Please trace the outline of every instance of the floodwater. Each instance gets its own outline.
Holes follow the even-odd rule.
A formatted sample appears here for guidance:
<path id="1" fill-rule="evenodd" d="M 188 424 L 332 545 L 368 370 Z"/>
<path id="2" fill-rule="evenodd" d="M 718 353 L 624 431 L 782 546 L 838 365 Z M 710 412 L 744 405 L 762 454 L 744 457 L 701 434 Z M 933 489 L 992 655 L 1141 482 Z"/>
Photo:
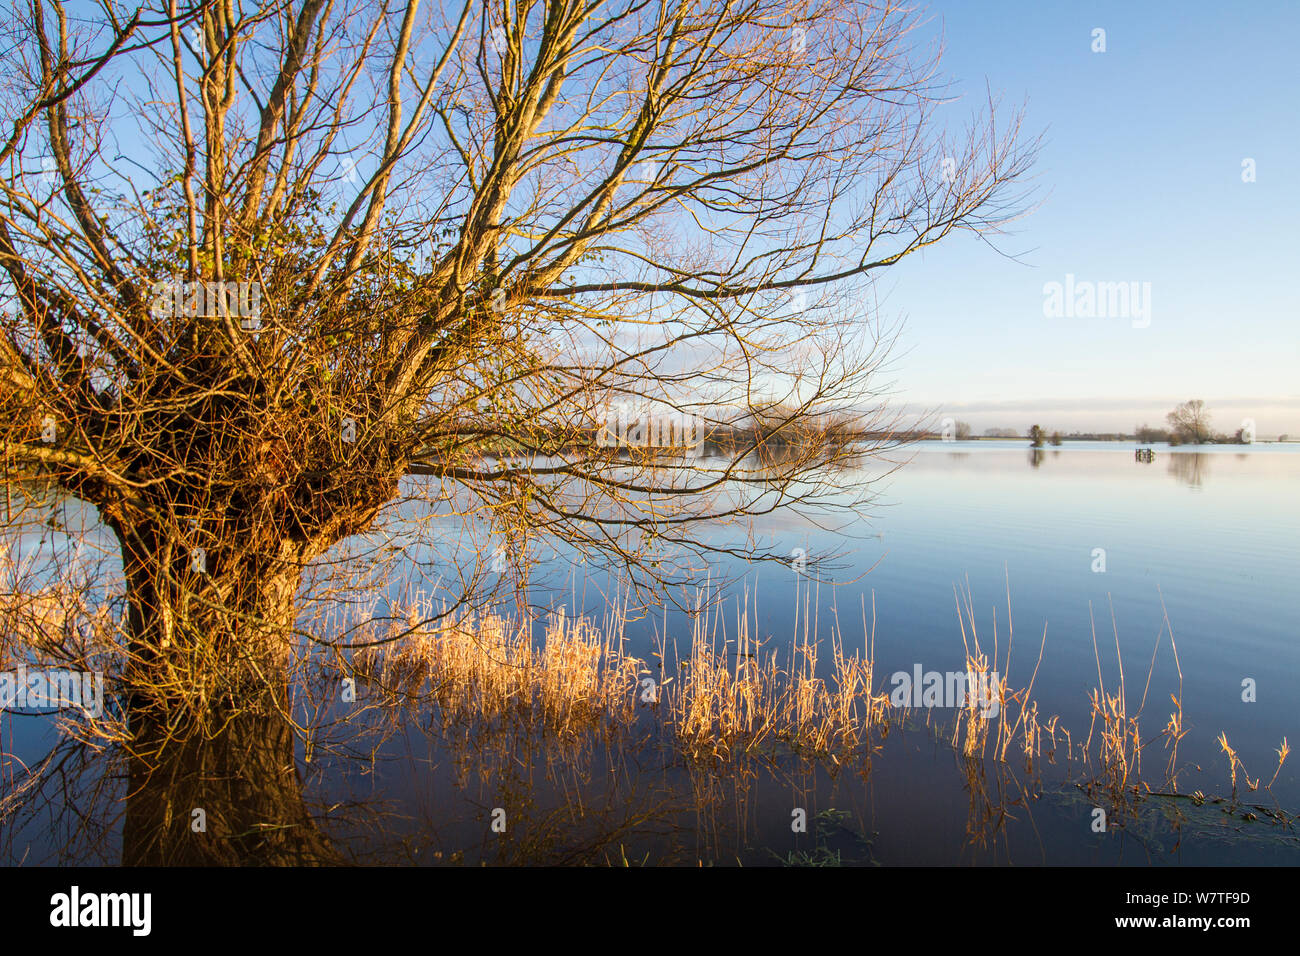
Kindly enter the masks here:
<path id="1" fill-rule="evenodd" d="M 1158 737 L 1180 692 L 1185 734 L 1178 751 L 1178 791 L 1207 799 L 1148 796 L 1097 833 L 1098 797 L 1084 786 L 1088 772 L 1060 751 L 1052 761 L 967 761 L 956 755 L 939 729 L 949 715 L 938 711 L 894 728 L 858 766 L 838 768 L 780 752 L 737 776 L 683 762 L 649 718 L 634 732 L 555 749 L 530 740 L 507 747 L 468 742 L 415 712 L 336 719 L 309 761 L 301 739 L 283 738 L 299 769 L 289 788 L 310 816 L 296 823 L 324 834 L 296 862 L 831 865 L 1016 863 L 1147 864 L 1300 864 L 1300 837 L 1260 808 L 1300 813 L 1300 762 L 1292 758 L 1273 779 L 1282 739 L 1300 744 L 1300 604 L 1294 598 L 1300 534 L 1300 444 L 1155 449 L 1154 461 L 1138 461 L 1132 444 L 1080 442 L 1034 450 L 1011 440 L 916 444 L 903 467 L 878 480 L 868 465 L 859 476 L 874 496 L 870 513 L 823 522 L 817 514 L 787 515 L 744 531 L 718 527 L 710 544 L 740 547 L 756 533 L 778 554 L 833 559 L 813 576 L 779 564 L 711 557 L 706 570 L 727 609 L 742 604 L 760 637 L 791 641 L 812 607 L 822 637 L 835 618 L 849 645 L 872 629 L 878 691 L 895 672 L 964 670 L 958 603 L 969 597 L 982 642 L 990 645 L 995 626 L 1004 663 L 1010 624 L 1015 628 L 1007 677 L 1014 688 L 1033 682 L 1041 717 L 1057 714 L 1077 745 L 1089 732 L 1089 691 L 1117 686 L 1122 665 L 1131 714 L 1144 695 L 1142 780 L 1163 781 L 1168 754 Z M 127 800 L 194 803 L 205 791 L 140 794 L 122 760 L 80 752 L 38 796 L 15 800 L 19 766 L 35 766 L 59 741 L 49 717 L 4 714 L 1 798 L 23 807 L 0 818 L 0 858 L 7 864 L 165 859 L 141 850 Z M 554 554 L 534 578 L 532 600 L 599 614 L 618 581 Z M 627 626 L 630 652 L 645 656 L 660 638 L 687 639 L 687 613 L 668 603 Z M 227 756 L 220 771 L 258 785 L 256 760 Z M 1221 733 L 1238 755 L 1238 807 L 1230 805 L 1231 777 Z M 250 741 L 278 737 L 250 727 Z M 257 846 L 231 861 L 255 862 Z"/>

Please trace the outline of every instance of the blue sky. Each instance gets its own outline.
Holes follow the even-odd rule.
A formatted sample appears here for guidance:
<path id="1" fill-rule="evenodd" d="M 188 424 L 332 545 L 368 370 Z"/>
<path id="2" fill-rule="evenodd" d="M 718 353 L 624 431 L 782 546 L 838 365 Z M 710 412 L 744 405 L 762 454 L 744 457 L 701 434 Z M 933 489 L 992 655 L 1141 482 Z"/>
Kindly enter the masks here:
<path id="1" fill-rule="evenodd" d="M 938 0 L 927 5 L 926 39 L 945 38 L 944 70 L 962 97 L 954 115 L 970 115 L 988 88 L 1002 96 L 1004 110 L 1024 104 L 1026 132 L 1046 134 L 1036 171 L 1037 209 L 997 243 L 1014 261 L 963 235 L 904 262 L 880 283 L 886 317 L 906 320 L 895 371 L 901 399 L 970 421 L 978 431 L 994 426 L 1129 430 L 1142 420 L 1157 424 L 1177 400 L 1205 398 L 1218 429 L 1232 432 L 1246 416 L 1255 419 L 1260 437 L 1300 433 L 1300 297 L 1295 277 L 1300 244 L 1300 72 L 1295 68 L 1300 4 L 998 2 L 990 4 Z M 1126 318 L 1044 317 L 1044 283 L 1065 281 L 1069 273 L 1080 282 L 1150 282 L 1150 325 Z M 1106 53 L 1093 53 L 1093 29 L 1106 30 Z M 1256 182 L 1242 182 L 1242 161 L 1255 160 Z"/>

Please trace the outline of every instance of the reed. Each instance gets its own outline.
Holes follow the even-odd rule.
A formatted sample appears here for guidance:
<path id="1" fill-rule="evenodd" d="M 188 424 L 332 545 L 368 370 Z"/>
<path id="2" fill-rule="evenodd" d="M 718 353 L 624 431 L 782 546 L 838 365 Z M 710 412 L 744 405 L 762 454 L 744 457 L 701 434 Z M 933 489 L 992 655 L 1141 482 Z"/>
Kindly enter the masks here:
<path id="1" fill-rule="evenodd" d="M 848 653 L 838 632 L 831 639 L 832 670 L 828 677 L 819 674 L 820 643 L 811 640 L 794 644 L 784 653 L 766 648 L 752 636 L 744 613 L 732 638 L 707 613 L 696 616 L 687 653 L 682 658 L 661 654 L 666 666 L 655 672 L 643 659 L 627 654 L 621 627 L 599 628 L 587 619 L 552 613 L 536 639 L 529 627 L 493 614 L 465 615 L 426 626 L 418 621 L 435 619 L 430 609 L 412 606 L 399 626 L 403 636 L 378 635 L 351 656 L 352 673 L 390 695 L 427 699 L 438 708 L 445 723 L 486 723 L 511 719 L 532 721 L 541 733 L 571 734 L 605 725 L 627 725 L 654 712 L 683 754 L 693 760 L 728 760 L 780 743 L 793 750 L 817 756 L 840 755 L 861 746 L 872 727 L 886 718 L 887 695 L 872 693 L 872 665 L 862 652 Z M 679 676 L 664 676 L 672 668 Z"/>
<path id="2" fill-rule="evenodd" d="M 758 614 L 747 593 L 730 626 L 721 608 L 699 601 L 684 655 L 662 635 L 655 664 L 628 653 L 623 614 L 616 606 L 602 623 L 557 611 L 535 624 L 493 614 L 447 613 L 427 599 L 413 598 L 385 623 L 363 613 L 349 627 L 362 637 L 341 659 L 346 672 L 373 685 L 376 705 L 398 701 L 435 705 L 443 727 L 472 736 L 503 728 L 573 741 L 593 733 L 649 729 L 691 763 L 718 764 L 785 751 L 842 766 L 871 754 L 874 736 L 906 716 L 878 683 L 873 659 L 875 615 L 862 606 L 862 644 L 850 650 L 836 615 L 823 642 L 805 593 L 793 641 L 779 642 L 756 637 Z M 118 619 L 109 604 L 94 600 L 82 581 L 39 573 L 0 548 L 0 669 L 18 663 L 104 671 L 110 693 L 127 685 L 130 672 Z M 1092 774 L 1085 782 L 1121 802 L 1140 790 L 1143 749 L 1159 738 L 1169 752 L 1165 783 L 1177 794 L 1178 744 L 1188 733 L 1182 717 L 1182 672 L 1167 611 L 1139 702 L 1131 699 L 1112 610 L 1117 680 L 1108 686 L 1090 610 L 1098 685 L 1088 693 L 1091 725 L 1078 754 Z M 1005 650 L 995 611 L 991 636 L 980 634 L 969 589 L 957 593 L 957 613 L 968 680 L 966 697 L 957 707 L 948 742 L 963 758 L 1005 761 L 1017 756 L 1030 767 L 1043 756 L 1054 760 L 1060 734 L 1070 761 L 1076 757 L 1072 734 L 1055 716 L 1044 717 L 1033 693 L 1046 642 L 1046 629 L 1027 685 L 1015 689 L 1010 679 L 1014 642 L 1008 587 Z M 1178 672 L 1178 690 L 1169 695 L 1174 708 L 1156 737 L 1143 741 L 1141 722 L 1165 630 Z M 98 748 L 123 741 L 128 733 L 119 708 L 107 722 L 72 721 L 67 729 Z M 1254 792 L 1262 779 L 1249 777 L 1236 749 L 1221 735 L 1234 802 L 1240 779 Z M 1291 749 L 1283 738 L 1275 771 L 1264 790 L 1276 782 Z"/>
<path id="3" fill-rule="evenodd" d="M 420 625 L 420 610 L 411 607 L 401 640 L 361 648 L 352 657 L 352 672 L 393 693 L 411 697 L 428 696 L 450 722 L 473 720 L 477 722 L 514 718 L 536 720 L 549 731 L 568 735 L 603 721 L 627 722 L 633 717 L 636 697 L 629 692 L 645 669 L 645 662 L 624 653 L 622 636 L 582 618 L 569 618 L 561 610 L 545 622 L 541 643 L 535 641 L 529 627 L 497 615 L 462 614 L 434 626 Z"/>
<path id="4" fill-rule="evenodd" d="M 519 727 L 571 736 L 598 729 L 649 723 L 689 765 L 733 764 L 751 757 L 785 752 L 844 766 L 873 752 L 873 732 L 883 734 L 906 715 L 877 684 L 873 661 L 874 613 L 869 628 L 863 607 L 864 646 L 849 651 L 836 618 L 827 641 L 819 641 L 805 607 L 801 616 L 804 628 L 781 647 L 756 638 L 747 594 L 730 628 L 720 610 L 694 613 L 685 654 L 661 638 L 657 668 L 626 653 L 620 615 L 613 615 L 602 628 L 585 619 L 553 614 L 536 639 L 530 629 L 492 615 L 466 616 L 425 628 L 410 622 L 437 617 L 430 608 L 411 607 L 403 638 L 355 653 L 353 671 L 395 692 L 431 698 L 448 724 L 474 722 L 479 728 L 508 717 Z M 1160 794 L 1141 779 L 1143 749 L 1159 739 L 1171 753 L 1164 780 L 1177 793 L 1177 746 L 1183 738 L 1181 667 L 1170 719 L 1155 737 L 1144 741 L 1140 725 L 1166 629 L 1177 662 L 1176 641 L 1166 618 L 1139 701 L 1130 692 L 1112 612 L 1117 671 L 1115 683 L 1106 683 L 1093 619 L 1097 685 L 1087 694 L 1092 718 L 1087 736 L 1076 754 L 1072 732 L 1055 716 L 1044 716 L 1033 694 L 1046 643 L 1045 629 L 1029 683 L 1016 688 L 1009 677 L 1014 647 L 1009 598 L 1005 642 L 995 612 L 991 635 L 980 634 L 969 590 L 957 594 L 958 618 L 968 676 L 966 699 L 959 704 L 947 741 L 967 761 L 1022 759 L 1030 770 L 1042 757 L 1053 761 L 1059 746 L 1086 769 L 1080 785 L 1125 806 L 1142 790 Z M 1229 781 L 1234 795 L 1244 767 L 1224 736 L 1219 743 L 1229 757 Z M 1290 751 L 1285 739 L 1279 749 L 1275 781 Z M 1245 776 L 1252 791 L 1261 781 Z"/>

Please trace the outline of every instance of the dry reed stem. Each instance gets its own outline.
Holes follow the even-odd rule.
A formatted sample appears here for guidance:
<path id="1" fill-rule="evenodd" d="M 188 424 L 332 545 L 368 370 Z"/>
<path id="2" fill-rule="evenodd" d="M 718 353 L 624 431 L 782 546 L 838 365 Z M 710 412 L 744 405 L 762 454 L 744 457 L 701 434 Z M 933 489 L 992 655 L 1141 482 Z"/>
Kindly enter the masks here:
<path id="1" fill-rule="evenodd" d="M 869 749 L 872 730 L 886 731 L 899 711 L 874 684 L 874 606 L 869 630 L 863 601 L 864 649 L 847 652 L 837 616 L 831 628 L 828 663 L 805 602 L 802 633 L 786 648 L 769 648 L 753 636 L 747 596 L 730 637 L 720 612 L 694 614 L 687 654 L 669 657 L 666 635 L 661 639 L 658 670 L 626 652 L 621 615 L 613 614 L 600 624 L 559 611 L 534 629 L 492 614 L 441 617 L 424 601 L 416 600 L 380 635 L 372 618 L 358 631 L 380 641 L 353 649 L 346 667 L 381 690 L 380 699 L 435 703 L 446 727 L 473 735 L 494 722 L 572 740 L 599 728 L 628 728 L 651 716 L 689 761 L 732 761 L 781 745 L 803 756 L 842 759 Z M 24 658 L 125 677 L 120 630 L 106 606 L 88 600 L 84 589 L 54 580 L 35 587 L 5 553 L 0 558 L 6 581 L 0 599 L 0 666 Z M 1013 692 L 1008 677 L 1013 635 L 1009 626 L 1005 664 L 999 661 L 1000 637 L 994 615 L 992 658 L 983 650 L 969 591 L 958 595 L 957 611 L 969 681 L 951 735 L 951 746 L 967 758 L 983 757 L 991 741 L 993 758 L 1004 763 L 1013 741 L 1028 764 L 1056 750 L 1058 729 L 1073 760 L 1072 735 L 1054 716 L 1043 722 L 1032 694 L 1045 647 L 1046 629 L 1029 686 Z M 1117 689 L 1107 691 L 1092 622 L 1098 685 L 1088 696 L 1092 718 L 1082 755 L 1091 761 L 1093 737 L 1099 737 L 1097 783 L 1117 797 L 1132 789 L 1141 768 L 1139 717 L 1149 691 L 1162 629 L 1137 712 L 1129 713 L 1122 658 Z M 64 731 L 98 749 L 128 739 L 120 716 L 97 721 L 63 720 Z M 1178 743 L 1188 732 L 1182 723 L 1180 664 L 1179 693 L 1170 695 L 1175 708 L 1161 734 L 1171 752 L 1167 778 L 1174 779 Z M 205 693 L 198 660 L 174 677 L 192 695 Z M 1240 758 L 1222 735 L 1235 800 Z M 1291 751 L 1283 738 L 1270 788 Z M 1178 664 L 1173 632 L 1166 612 L 1164 622 Z M 995 717 L 983 712 L 991 701 L 999 706 Z M 1245 775 L 1252 792 L 1261 783 Z"/>

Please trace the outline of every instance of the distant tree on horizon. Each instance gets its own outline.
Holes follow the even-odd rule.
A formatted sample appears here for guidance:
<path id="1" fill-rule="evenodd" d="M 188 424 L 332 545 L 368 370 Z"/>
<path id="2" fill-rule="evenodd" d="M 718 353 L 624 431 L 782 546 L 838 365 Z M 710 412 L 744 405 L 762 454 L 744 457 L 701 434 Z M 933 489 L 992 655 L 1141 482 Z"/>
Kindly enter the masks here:
<path id="1" fill-rule="evenodd" d="M 1033 424 L 1029 431 L 1029 437 L 1033 447 L 1041 447 L 1043 444 L 1045 433 L 1038 424 Z"/>
<path id="2" fill-rule="evenodd" d="M 1060 431 L 1056 431 L 1052 434 L 1050 442 L 1054 446 L 1060 446 L 1062 443 L 1062 437 Z"/>
<path id="3" fill-rule="evenodd" d="M 1145 423 L 1135 429 L 1135 440 L 1143 444 L 1151 444 L 1156 442 L 1169 441 L 1171 437 L 1169 432 L 1163 429 L 1152 427 Z"/>
<path id="4" fill-rule="evenodd" d="M 1186 401 L 1180 404 L 1166 416 L 1174 434 L 1181 441 L 1194 444 L 1201 444 L 1211 437 L 1210 417 L 1203 400 L 1198 399 Z"/>

